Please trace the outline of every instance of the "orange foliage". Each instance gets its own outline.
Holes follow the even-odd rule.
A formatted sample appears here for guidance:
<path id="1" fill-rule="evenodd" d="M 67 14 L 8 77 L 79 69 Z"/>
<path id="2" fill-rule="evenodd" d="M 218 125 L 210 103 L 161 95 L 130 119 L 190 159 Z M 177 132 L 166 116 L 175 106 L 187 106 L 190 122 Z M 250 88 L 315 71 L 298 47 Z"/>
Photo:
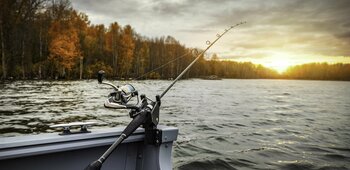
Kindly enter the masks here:
<path id="1" fill-rule="evenodd" d="M 120 55 L 121 58 L 118 61 L 119 70 L 121 77 L 127 77 L 132 67 L 132 62 L 134 53 L 135 43 L 133 39 L 133 32 L 131 26 L 128 25 L 124 28 L 123 33 L 121 36 L 120 43 L 121 48 Z"/>
<path id="2" fill-rule="evenodd" d="M 49 33 L 51 35 L 52 39 L 50 45 L 49 43 L 49 48 L 50 54 L 49 59 L 55 63 L 58 63 L 58 65 L 68 70 L 71 70 L 78 60 L 81 55 L 81 54 L 79 46 L 79 39 L 77 30 L 70 26 L 66 27 L 68 25 L 64 25 L 60 22 L 54 22 L 51 26 Z"/>

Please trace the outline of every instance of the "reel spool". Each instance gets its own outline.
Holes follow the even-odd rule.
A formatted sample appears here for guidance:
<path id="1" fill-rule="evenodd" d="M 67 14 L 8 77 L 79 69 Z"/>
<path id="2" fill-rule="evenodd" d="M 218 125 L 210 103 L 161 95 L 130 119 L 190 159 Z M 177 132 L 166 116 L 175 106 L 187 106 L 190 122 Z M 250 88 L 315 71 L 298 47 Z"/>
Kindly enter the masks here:
<path id="1" fill-rule="evenodd" d="M 104 105 L 106 108 L 123 109 L 131 109 L 137 107 L 137 106 L 139 102 L 138 92 L 131 84 L 127 84 L 120 87 L 107 82 L 103 82 L 105 72 L 102 70 L 101 69 L 98 73 L 98 82 L 101 84 L 105 84 L 113 87 L 114 89 L 115 90 L 108 95 L 108 99 L 105 101 Z M 129 101 L 136 96 L 137 100 L 137 103 L 135 104 L 128 104 Z"/>

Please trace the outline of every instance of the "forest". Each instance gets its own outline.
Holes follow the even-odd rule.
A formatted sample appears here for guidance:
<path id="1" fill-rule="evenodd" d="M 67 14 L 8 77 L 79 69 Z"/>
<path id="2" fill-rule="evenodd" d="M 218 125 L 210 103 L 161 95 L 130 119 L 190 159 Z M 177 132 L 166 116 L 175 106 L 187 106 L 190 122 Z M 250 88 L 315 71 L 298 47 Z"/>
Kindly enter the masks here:
<path id="1" fill-rule="evenodd" d="M 197 55 L 202 50 L 189 48 L 171 36 L 165 36 L 154 38 L 150 38 L 140 35 L 129 25 L 122 26 L 115 22 L 107 26 L 91 24 L 87 15 L 74 9 L 69 0 L 57 0 L 53 1 L 45 0 L 0 0 L 0 30 L 1 52 L 0 75 L 2 80 L 11 79 L 86 79 L 95 78 L 97 70 L 105 70 L 109 76 L 118 79 L 164 79 L 175 78 Z M 224 78 L 234 78 L 251 79 L 256 78 L 269 79 L 274 78 L 297 79 L 333 80 L 350 80 L 350 64 L 342 64 L 313 63 L 290 67 L 285 73 L 280 74 L 275 70 L 248 62 L 238 62 L 219 59 L 218 55 L 214 54 L 210 56 L 202 57 L 184 77 L 189 78 L 197 78 L 215 75 Z"/>

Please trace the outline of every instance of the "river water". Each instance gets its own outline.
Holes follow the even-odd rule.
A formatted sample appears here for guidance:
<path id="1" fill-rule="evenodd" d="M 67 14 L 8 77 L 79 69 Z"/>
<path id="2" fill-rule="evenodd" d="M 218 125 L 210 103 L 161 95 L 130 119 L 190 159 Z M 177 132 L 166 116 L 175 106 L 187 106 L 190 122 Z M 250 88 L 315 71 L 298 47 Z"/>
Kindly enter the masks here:
<path id="1" fill-rule="evenodd" d="M 179 127 L 178 139 L 174 146 L 173 158 L 174 168 L 179 170 L 212 169 L 224 170 L 231 169 L 350 169 L 350 82 L 323 81 L 279 80 L 207 80 L 192 79 L 179 81 L 162 100 L 160 124 Z M 83 81 L 20 81 L 0 83 L 0 137 L 53 132 L 48 126 L 53 124 L 80 121 L 96 121 L 101 124 L 94 128 L 100 128 L 125 125 L 130 121 L 127 111 L 110 110 L 103 107 L 103 103 L 111 89 L 107 86 L 99 85 L 93 79 Z M 159 94 L 172 82 L 160 80 L 146 81 L 114 82 L 119 84 L 132 83 L 140 93 L 145 93 L 149 98 Z"/>

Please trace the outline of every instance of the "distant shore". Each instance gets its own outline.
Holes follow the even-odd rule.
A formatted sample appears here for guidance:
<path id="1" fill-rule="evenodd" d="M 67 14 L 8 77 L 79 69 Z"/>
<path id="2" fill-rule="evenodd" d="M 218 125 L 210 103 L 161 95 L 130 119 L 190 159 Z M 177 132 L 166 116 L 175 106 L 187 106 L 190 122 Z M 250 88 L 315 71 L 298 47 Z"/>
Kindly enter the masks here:
<path id="1" fill-rule="evenodd" d="M 215 79 L 199 77 L 192 77 L 190 78 L 183 78 L 182 80 L 196 79 L 209 80 L 215 80 L 217 81 L 225 79 L 229 79 L 246 80 L 301 80 L 320 81 L 350 81 L 350 80 L 334 79 L 306 79 L 298 78 L 300 79 L 292 78 L 249 78 L 215 78 Z M 0 82 L 22 81 L 73 81 L 92 80 L 96 80 L 91 78 L 81 79 L 37 79 L 33 78 L 31 79 L 4 79 L 0 80 Z M 107 79 L 110 81 L 136 81 L 163 80 L 167 80 L 171 81 L 175 79 L 171 78 L 157 79 L 131 79 L 133 78 L 125 79 L 121 79 L 116 78 L 112 79 Z"/>

